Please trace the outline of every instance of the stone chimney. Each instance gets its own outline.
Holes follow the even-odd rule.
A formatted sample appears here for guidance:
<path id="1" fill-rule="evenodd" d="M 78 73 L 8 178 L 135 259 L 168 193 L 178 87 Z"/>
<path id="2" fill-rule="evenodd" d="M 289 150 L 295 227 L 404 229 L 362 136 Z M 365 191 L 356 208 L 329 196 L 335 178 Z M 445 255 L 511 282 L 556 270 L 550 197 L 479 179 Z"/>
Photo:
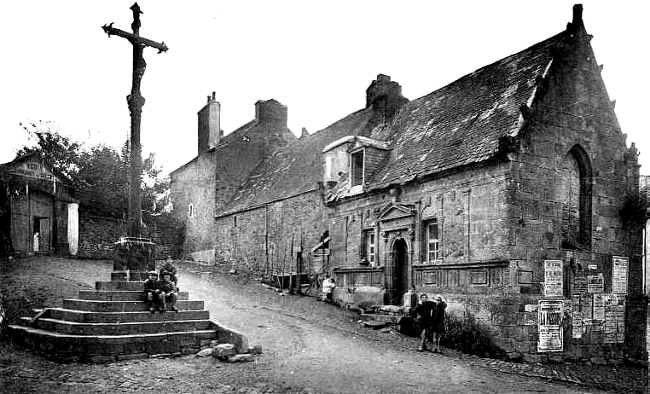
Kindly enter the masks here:
<path id="1" fill-rule="evenodd" d="M 200 155 L 210 150 L 219 144 L 222 133 L 220 126 L 220 104 L 215 97 L 215 92 L 213 92 L 211 96 L 207 96 L 207 102 L 203 108 L 198 113 L 198 154 Z"/>
<path id="2" fill-rule="evenodd" d="M 380 114 L 384 120 L 391 119 L 401 106 L 405 104 L 409 100 L 402 96 L 401 86 L 397 82 L 391 81 L 391 77 L 380 73 L 366 90 L 366 108 L 372 108 Z"/>
<path id="3" fill-rule="evenodd" d="M 260 123 L 270 124 L 274 124 L 279 127 L 286 128 L 288 115 L 287 107 L 273 99 L 266 101 L 259 100 L 255 104 L 255 120 Z"/>
<path id="4" fill-rule="evenodd" d="M 582 17 L 583 12 L 583 8 L 582 4 L 574 4 L 572 11 L 572 21 L 567 24 L 567 30 L 575 32 L 580 30 L 580 28 L 584 28 L 583 15 Z"/>

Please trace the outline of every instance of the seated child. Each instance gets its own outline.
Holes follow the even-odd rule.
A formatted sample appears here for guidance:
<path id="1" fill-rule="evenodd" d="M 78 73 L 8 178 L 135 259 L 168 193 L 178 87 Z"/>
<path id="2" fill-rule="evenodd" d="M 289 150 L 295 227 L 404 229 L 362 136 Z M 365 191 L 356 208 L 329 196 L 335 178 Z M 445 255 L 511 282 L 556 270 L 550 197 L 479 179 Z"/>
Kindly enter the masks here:
<path id="1" fill-rule="evenodd" d="M 145 299 L 149 306 L 149 311 L 153 313 L 157 307 L 160 311 L 162 304 L 159 294 L 160 293 L 158 276 L 155 271 L 148 271 L 148 279 L 145 280 L 144 285 Z"/>
<path id="2" fill-rule="evenodd" d="M 161 276 L 163 280 L 159 281 L 158 288 L 160 292 L 159 294 L 163 304 L 163 310 L 161 311 L 167 310 L 167 306 L 169 305 L 172 311 L 179 311 L 176 307 L 177 297 L 177 289 L 175 283 L 172 282 L 171 277 L 171 273 L 164 271 Z"/>
<path id="3" fill-rule="evenodd" d="M 164 272 L 169 272 L 171 276 L 171 280 L 176 286 L 178 283 L 177 272 L 176 268 L 172 265 L 172 261 L 171 258 L 167 258 L 166 262 L 165 263 L 160 269 L 160 277 L 162 278 L 163 271 Z"/>

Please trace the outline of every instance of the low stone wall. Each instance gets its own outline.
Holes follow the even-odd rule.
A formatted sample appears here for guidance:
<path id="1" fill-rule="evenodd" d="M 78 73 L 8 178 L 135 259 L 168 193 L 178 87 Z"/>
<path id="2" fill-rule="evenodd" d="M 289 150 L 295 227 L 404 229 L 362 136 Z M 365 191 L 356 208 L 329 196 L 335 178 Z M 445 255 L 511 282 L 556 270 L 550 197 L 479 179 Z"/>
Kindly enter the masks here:
<path id="1" fill-rule="evenodd" d="M 79 246 L 77 256 L 81 258 L 104 259 L 112 259 L 114 256 L 114 247 L 116 242 L 127 234 L 127 224 L 125 220 L 87 215 L 81 214 L 79 220 Z M 168 238 L 174 237 L 166 237 L 163 231 L 159 231 L 154 227 L 145 227 L 142 232 L 142 237 L 150 239 L 155 244 L 154 253 L 154 259 L 165 259 L 169 257 L 175 258 L 179 257 L 179 246 L 168 243 Z"/>

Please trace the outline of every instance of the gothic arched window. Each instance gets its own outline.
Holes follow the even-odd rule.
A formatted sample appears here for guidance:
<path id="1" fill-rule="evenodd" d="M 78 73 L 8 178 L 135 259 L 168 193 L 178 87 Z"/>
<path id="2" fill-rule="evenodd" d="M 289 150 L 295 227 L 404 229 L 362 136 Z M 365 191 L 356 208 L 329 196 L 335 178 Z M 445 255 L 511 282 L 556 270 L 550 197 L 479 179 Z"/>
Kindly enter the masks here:
<path id="1" fill-rule="evenodd" d="M 592 179 L 591 168 L 587 154 L 580 146 L 576 145 L 565 155 L 560 168 L 560 185 L 558 198 L 561 207 L 562 229 L 562 247 L 569 249 L 589 249 L 591 244 L 591 217 Z"/>

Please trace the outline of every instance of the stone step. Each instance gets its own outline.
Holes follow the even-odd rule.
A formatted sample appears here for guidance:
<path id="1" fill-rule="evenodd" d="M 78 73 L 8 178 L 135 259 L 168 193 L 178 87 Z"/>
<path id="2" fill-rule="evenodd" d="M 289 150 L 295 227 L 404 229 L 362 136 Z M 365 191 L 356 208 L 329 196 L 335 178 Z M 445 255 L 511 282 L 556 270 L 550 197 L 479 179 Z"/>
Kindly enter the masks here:
<path id="1" fill-rule="evenodd" d="M 146 357 L 159 354 L 172 355 L 189 354 L 197 352 L 203 346 L 207 345 L 210 340 L 217 339 L 219 334 L 214 329 L 208 330 L 173 332 L 127 335 L 75 335 L 63 334 L 30 327 L 10 325 L 9 330 L 12 337 L 22 345 L 51 359 L 63 361 L 102 363 Z"/>
<path id="2" fill-rule="evenodd" d="M 75 299 L 63 299 L 63 308 L 68 309 L 93 312 L 129 312 L 148 311 L 149 305 L 142 301 L 95 301 Z M 176 307 L 180 310 L 200 310 L 204 309 L 204 301 L 195 301 L 181 300 L 177 302 Z"/>
<path id="3" fill-rule="evenodd" d="M 31 326 L 34 328 L 70 335 L 124 335 L 145 334 L 164 333 L 185 332 L 209 330 L 213 327 L 213 323 L 208 320 L 189 320 L 167 321 L 138 322 L 124 323 L 84 323 L 72 322 L 49 318 L 39 318 Z M 164 312 L 167 313 L 176 313 L 174 312 Z"/>
<path id="4" fill-rule="evenodd" d="M 144 281 L 97 281 L 95 285 L 95 289 L 99 291 L 111 291 L 115 290 L 130 291 L 144 291 Z"/>
<path id="5" fill-rule="evenodd" d="M 50 308 L 46 317 L 62 320 L 84 323 L 108 323 L 125 322 L 123 323 L 162 321 L 164 322 L 182 320 L 202 320 L 209 319 L 209 311 L 205 310 L 179 310 L 179 312 L 169 313 L 152 313 L 148 311 L 128 312 L 92 312 L 59 308 Z"/>
<path id="6" fill-rule="evenodd" d="M 134 291 L 114 290 L 109 291 L 79 291 L 79 299 L 83 300 L 106 301 L 144 301 L 144 291 Z M 188 300 L 189 295 L 188 292 L 178 292 L 178 300 Z"/>
<path id="7" fill-rule="evenodd" d="M 112 271 L 111 274 L 111 281 L 145 281 L 148 277 L 148 271 Z"/>

